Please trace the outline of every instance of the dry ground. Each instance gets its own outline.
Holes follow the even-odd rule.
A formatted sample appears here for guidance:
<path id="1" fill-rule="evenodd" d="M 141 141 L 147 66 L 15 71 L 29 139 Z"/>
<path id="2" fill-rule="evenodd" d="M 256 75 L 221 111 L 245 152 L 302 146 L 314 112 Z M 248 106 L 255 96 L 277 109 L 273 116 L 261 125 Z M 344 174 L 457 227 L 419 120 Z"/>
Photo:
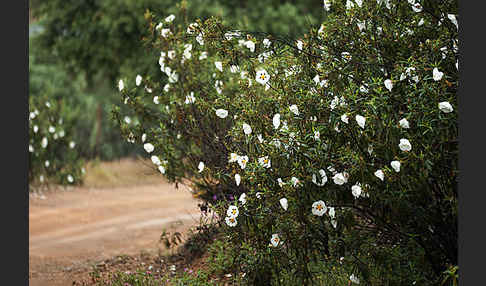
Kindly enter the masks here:
<path id="1" fill-rule="evenodd" d="M 184 232 L 199 222 L 199 207 L 187 187 L 181 186 L 177 189 L 173 185 L 166 182 L 152 169 L 151 162 L 127 159 L 115 162 L 88 165 L 85 186 L 46 191 L 39 193 L 31 193 L 29 201 L 29 284 L 33 286 L 42 285 L 73 285 L 73 281 L 88 274 L 94 265 L 121 255 L 130 255 L 134 257 L 144 252 L 154 255 L 165 250 L 159 240 L 162 229 Z"/>

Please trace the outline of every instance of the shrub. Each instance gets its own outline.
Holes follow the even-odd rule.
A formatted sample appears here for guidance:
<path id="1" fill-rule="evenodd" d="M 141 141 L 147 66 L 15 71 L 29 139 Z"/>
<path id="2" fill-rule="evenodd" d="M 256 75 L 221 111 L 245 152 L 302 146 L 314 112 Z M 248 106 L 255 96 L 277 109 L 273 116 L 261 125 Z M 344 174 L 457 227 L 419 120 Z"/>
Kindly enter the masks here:
<path id="1" fill-rule="evenodd" d="M 73 122 L 65 119 L 66 105 L 61 101 L 54 100 L 45 95 L 29 96 L 29 184 L 34 187 L 40 184 L 45 186 L 49 183 L 68 185 L 76 185 L 82 183 L 84 171 L 84 162 L 80 157 L 76 147 L 76 142 L 72 140 Z"/>
<path id="2" fill-rule="evenodd" d="M 190 181 L 196 193 L 213 206 L 219 214 L 229 241 L 238 249 L 235 259 L 250 285 L 275 285 L 285 276 L 296 285 L 306 285 L 333 274 L 332 267 L 338 268 L 350 281 L 374 285 L 437 284 L 443 271 L 457 264 L 457 106 L 458 66 L 456 1 L 431 2 L 397 1 L 329 1 L 330 17 L 319 27 L 312 28 L 304 38 L 293 41 L 270 35 L 237 31 L 225 26 L 216 18 L 189 24 L 179 15 L 171 22 L 157 21 L 149 14 L 152 49 L 160 52 L 159 64 L 169 80 L 168 85 L 152 74 L 144 74 L 139 86 L 135 79 L 120 79 L 121 99 L 139 121 L 131 126 L 123 123 L 121 109 L 115 108 L 114 115 L 125 137 L 143 145 L 157 167 L 170 181 L 181 182 Z"/>

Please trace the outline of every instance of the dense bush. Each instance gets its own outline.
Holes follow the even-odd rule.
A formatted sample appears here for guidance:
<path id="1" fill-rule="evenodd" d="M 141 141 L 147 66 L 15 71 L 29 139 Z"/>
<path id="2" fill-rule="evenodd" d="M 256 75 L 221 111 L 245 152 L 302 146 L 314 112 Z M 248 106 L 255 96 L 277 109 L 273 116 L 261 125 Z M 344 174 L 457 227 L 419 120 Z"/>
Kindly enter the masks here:
<path id="1" fill-rule="evenodd" d="M 294 41 L 260 33 L 245 33 L 233 30 L 214 18 L 189 24 L 180 15 L 155 19 L 149 14 L 151 36 L 147 42 L 160 54 L 159 65 L 168 78 L 168 85 L 153 73 L 119 80 L 123 108 L 131 109 L 130 116 L 138 118 L 134 124 L 125 124 L 120 107 L 114 110 L 114 115 L 125 137 L 144 146 L 155 165 L 170 180 L 180 182 L 190 181 L 195 191 L 218 211 L 230 241 L 238 250 L 234 260 L 250 285 L 279 284 L 283 279 L 294 286 L 332 278 L 333 268 L 348 274 L 351 281 L 374 285 L 437 284 L 443 272 L 457 263 L 457 104 L 458 66 L 456 1 L 431 2 L 397 1 L 324 1 L 331 14 L 321 26 L 311 29 L 305 37 Z"/>
<path id="2" fill-rule="evenodd" d="M 61 101 L 53 100 L 44 94 L 29 97 L 29 184 L 33 187 L 50 183 L 70 185 L 76 185 L 82 182 L 84 171 L 84 163 L 77 152 L 76 143 L 72 138 L 73 122 L 65 117 L 66 111 L 65 109 L 66 105 Z"/>
<path id="3" fill-rule="evenodd" d="M 34 97 L 45 94 L 49 99 L 63 102 L 66 120 L 73 120 L 75 132 L 71 132 L 72 139 L 77 143 L 77 151 L 81 157 L 87 159 L 97 157 L 104 160 L 108 160 L 139 152 L 136 147 L 120 139 L 120 134 L 113 123 L 107 116 L 111 110 L 111 105 L 115 98 L 111 87 L 100 85 L 95 90 L 89 87 L 84 74 L 71 74 L 67 72 L 59 58 L 54 56 L 52 52 L 39 46 L 37 35 L 32 35 L 29 40 L 29 97 Z M 113 96 L 100 96 L 104 94 Z"/>

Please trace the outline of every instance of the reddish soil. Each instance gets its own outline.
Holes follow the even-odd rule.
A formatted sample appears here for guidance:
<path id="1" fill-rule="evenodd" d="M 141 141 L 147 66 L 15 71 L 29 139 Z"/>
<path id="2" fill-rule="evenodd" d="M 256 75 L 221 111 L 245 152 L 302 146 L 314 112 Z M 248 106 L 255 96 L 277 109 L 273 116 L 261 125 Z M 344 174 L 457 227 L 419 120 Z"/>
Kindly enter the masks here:
<path id="1" fill-rule="evenodd" d="M 144 252 L 152 254 L 161 253 L 165 251 L 159 239 L 163 229 L 184 232 L 198 223 L 200 214 L 197 201 L 186 187 L 182 186 L 176 189 L 174 185 L 166 183 L 142 185 L 128 187 L 94 188 L 81 187 L 45 192 L 41 195 L 31 194 L 29 201 L 29 286 L 48 285 L 73 285 L 73 281 L 88 274 L 95 265 L 121 255 L 137 256 Z"/>

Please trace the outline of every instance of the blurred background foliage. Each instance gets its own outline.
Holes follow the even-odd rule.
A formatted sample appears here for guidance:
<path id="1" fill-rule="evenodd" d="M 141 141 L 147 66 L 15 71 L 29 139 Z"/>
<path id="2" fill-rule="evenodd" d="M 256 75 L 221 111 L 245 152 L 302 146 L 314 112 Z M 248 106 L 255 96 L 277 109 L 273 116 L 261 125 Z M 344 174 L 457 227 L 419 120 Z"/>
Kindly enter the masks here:
<path id="1" fill-rule="evenodd" d="M 269 32 L 286 37 L 297 38 L 302 37 L 309 28 L 320 24 L 326 15 L 321 0 L 282 1 L 223 1 L 195 0 L 191 1 L 127 0 L 29 0 L 30 23 L 29 28 L 29 96 L 45 95 L 57 99 L 62 98 L 71 111 L 68 116 L 76 122 L 73 135 L 77 143 L 78 152 L 86 159 L 97 158 L 105 161 L 139 154 L 144 150 L 123 140 L 118 129 L 110 118 L 110 112 L 113 104 L 119 101 L 116 86 L 120 75 L 137 74 L 159 73 L 161 79 L 165 80 L 157 62 L 148 61 L 147 53 L 154 53 L 141 44 L 141 40 L 147 36 L 147 22 L 143 16 L 148 10 L 162 18 L 177 11 L 181 7 L 186 7 L 186 17 L 190 20 L 197 18 L 205 19 L 211 16 L 222 16 L 227 24 L 242 30 Z"/>

